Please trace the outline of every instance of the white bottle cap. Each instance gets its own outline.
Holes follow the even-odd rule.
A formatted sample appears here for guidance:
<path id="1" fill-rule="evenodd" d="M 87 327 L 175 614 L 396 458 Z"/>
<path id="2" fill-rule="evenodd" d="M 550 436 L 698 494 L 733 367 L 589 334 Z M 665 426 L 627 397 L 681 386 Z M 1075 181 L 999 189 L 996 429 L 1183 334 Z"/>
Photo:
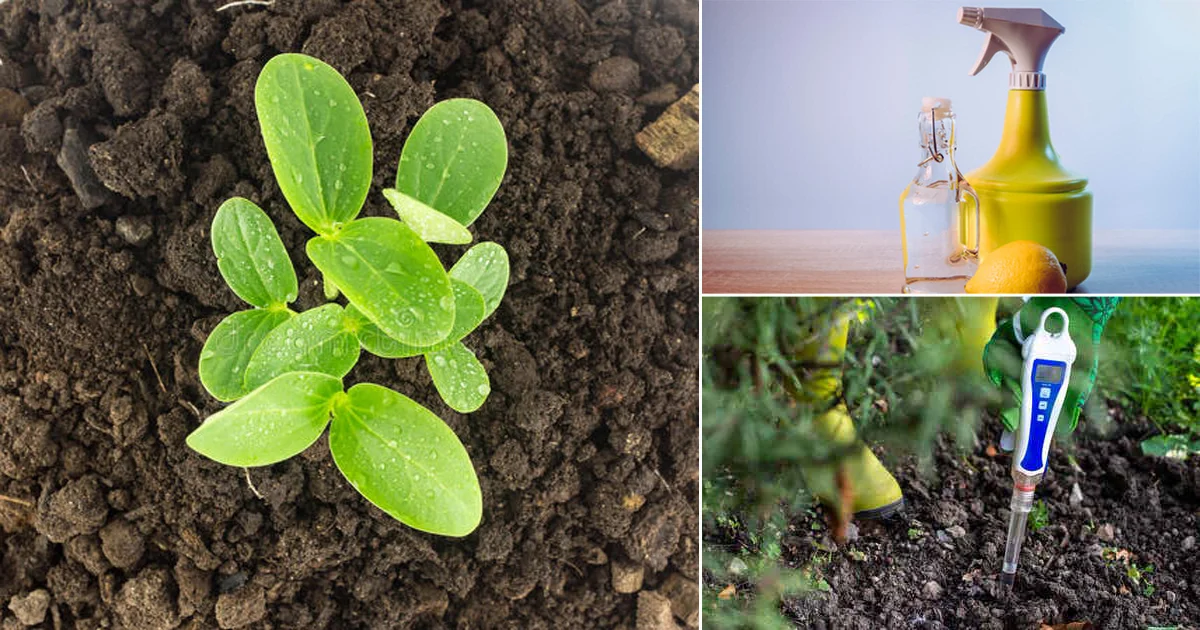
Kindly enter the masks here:
<path id="1" fill-rule="evenodd" d="M 958 23 L 978 29 L 988 34 L 981 53 L 969 74 L 974 75 L 981 71 L 997 53 L 1005 53 L 1011 62 L 1009 89 L 1024 90 L 1045 90 L 1046 77 L 1043 71 L 1045 59 L 1052 44 L 1066 29 L 1041 9 L 1028 9 L 961 7 L 958 13 Z"/>

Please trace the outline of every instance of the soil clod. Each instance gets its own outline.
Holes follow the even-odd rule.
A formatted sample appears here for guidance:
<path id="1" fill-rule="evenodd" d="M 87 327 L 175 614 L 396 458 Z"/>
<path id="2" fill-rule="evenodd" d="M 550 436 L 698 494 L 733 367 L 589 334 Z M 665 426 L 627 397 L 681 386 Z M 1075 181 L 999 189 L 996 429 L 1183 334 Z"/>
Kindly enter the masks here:
<path id="1" fill-rule="evenodd" d="M 215 611 L 217 621 L 220 627 L 225 630 L 244 627 L 261 620 L 266 614 L 265 594 L 262 588 L 253 584 L 249 584 L 231 592 L 223 593 L 217 598 Z"/>
<path id="2" fill-rule="evenodd" d="M 52 542 L 62 543 L 77 535 L 94 533 L 107 521 L 108 507 L 98 477 L 94 475 L 88 475 L 79 479 L 70 481 L 39 504 L 37 526 L 39 531 Z"/>
<path id="3" fill-rule="evenodd" d="M 45 619 L 51 599 L 50 593 L 44 589 L 37 589 L 23 596 L 19 595 L 13 596 L 7 606 L 14 614 L 19 622 L 25 626 L 35 626 L 42 623 Z"/>
<path id="4" fill-rule="evenodd" d="M 19 126 L 21 123 L 26 113 L 30 111 L 31 107 L 28 101 L 20 94 L 10 89 L 4 88 L 0 88 L 0 126 Z"/>
<path id="5" fill-rule="evenodd" d="M 116 614 L 127 629 L 134 630 L 170 630 L 179 626 L 180 622 L 174 598 L 171 594 L 172 581 L 170 575 L 166 570 L 158 568 L 148 568 L 122 586 L 115 600 Z"/>

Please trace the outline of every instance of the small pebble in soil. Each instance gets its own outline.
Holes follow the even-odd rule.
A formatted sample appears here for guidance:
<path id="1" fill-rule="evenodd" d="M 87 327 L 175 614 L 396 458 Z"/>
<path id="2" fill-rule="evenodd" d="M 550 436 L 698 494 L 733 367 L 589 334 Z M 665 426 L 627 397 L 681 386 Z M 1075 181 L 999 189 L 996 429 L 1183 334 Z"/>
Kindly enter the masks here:
<path id="1" fill-rule="evenodd" d="M 76 194 L 84 208 L 90 210 L 103 205 L 111 198 L 111 194 L 100 181 L 93 167 L 89 153 L 89 147 L 96 142 L 96 136 L 87 129 L 67 129 L 63 136 L 60 149 L 56 160 L 58 165 L 68 177 Z"/>
<path id="2" fill-rule="evenodd" d="M 618 559 L 614 559 L 611 564 L 611 575 L 612 587 L 617 593 L 628 594 L 637 592 L 641 589 L 644 577 L 644 567 L 639 563 Z"/>
<path id="3" fill-rule="evenodd" d="M 1189 551 L 1193 549 L 1196 545 L 1196 540 L 1195 536 L 1190 535 L 1183 539 L 1181 546 L 1183 551 Z"/>
<path id="4" fill-rule="evenodd" d="M 859 536 L 859 531 L 857 525 L 853 523 L 849 523 L 846 528 L 845 535 L 845 542 L 852 542 L 857 540 Z"/>
<path id="5" fill-rule="evenodd" d="M 1112 524 L 1104 523 L 1097 528 L 1097 535 L 1100 540 L 1106 542 L 1113 542 L 1115 538 L 1115 530 Z"/>
<path id="6" fill-rule="evenodd" d="M 922 588 L 922 595 L 925 599 L 934 600 L 940 599 L 943 593 L 943 587 L 938 582 L 930 580 L 925 583 Z"/>
<path id="7" fill-rule="evenodd" d="M 13 596 L 7 607 L 13 612 L 19 622 L 26 626 L 34 626 L 42 623 L 45 618 L 51 598 L 49 592 L 44 589 L 37 589 L 23 596 L 19 595 Z"/>
<path id="8" fill-rule="evenodd" d="M 1069 505 L 1073 508 L 1078 508 L 1082 505 L 1083 495 L 1078 483 L 1074 483 L 1072 486 L 1069 498 Z"/>
<path id="9" fill-rule="evenodd" d="M 745 573 L 748 569 L 747 564 L 739 558 L 734 558 L 729 562 L 728 569 L 729 573 L 736 576 L 739 576 Z"/>
<path id="10" fill-rule="evenodd" d="M 946 530 L 942 530 L 938 529 L 936 533 L 936 537 L 939 542 L 946 543 L 950 543 L 952 539 Z"/>
<path id="11" fill-rule="evenodd" d="M 153 228 L 149 220 L 143 217 L 129 215 L 125 215 L 118 218 L 115 223 L 115 229 L 117 234 L 125 241 L 131 245 L 140 247 L 149 241 L 153 234 Z"/>
<path id="12" fill-rule="evenodd" d="M 673 619 L 670 600 L 662 595 L 652 591 L 642 591 L 638 597 L 636 624 L 637 630 L 676 630 L 677 626 Z"/>
<path id="13" fill-rule="evenodd" d="M 659 591 L 670 600 L 672 610 L 677 619 L 682 620 L 688 627 L 698 627 L 699 623 L 699 590 L 696 581 L 685 577 L 679 573 L 672 573 L 660 586 Z"/>
<path id="14" fill-rule="evenodd" d="M 955 539 L 964 537 L 967 533 L 964 527 L 956 525 L 951 527 L 946 530 L 949 535 Z"/>

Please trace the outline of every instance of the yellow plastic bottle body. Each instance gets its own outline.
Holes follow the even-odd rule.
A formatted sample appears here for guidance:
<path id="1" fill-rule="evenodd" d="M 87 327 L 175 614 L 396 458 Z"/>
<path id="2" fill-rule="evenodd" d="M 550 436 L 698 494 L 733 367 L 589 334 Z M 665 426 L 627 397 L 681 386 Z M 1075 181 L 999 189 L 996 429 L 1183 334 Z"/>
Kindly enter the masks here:
<path id="1" fill-rule="evenodd" d="M 1092 260 L 1092 193 L 1086 190 L 1087 180 L 1063 168 L 1051 143 L 1045 90 L 1010 90 L 1001 144 L 989 162 L 965 176 L 980 198 L 982 231 L 980 235 L 981 259 L 996 248 L 1016 240 L 1032 240 L 1048 248 L 1067 266 L 1068 288 L 1074 288 L 1090 275 Z"/>

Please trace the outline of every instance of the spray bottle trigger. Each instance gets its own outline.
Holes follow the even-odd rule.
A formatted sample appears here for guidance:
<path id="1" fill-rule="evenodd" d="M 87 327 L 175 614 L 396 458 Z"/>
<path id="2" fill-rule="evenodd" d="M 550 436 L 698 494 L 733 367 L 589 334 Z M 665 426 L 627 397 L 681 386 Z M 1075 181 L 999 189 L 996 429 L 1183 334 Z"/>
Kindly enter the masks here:
<path id="1" fill-rule="evenodd" d="M 985 41 L 984 47 L 975 65 L 970 72 L 970 76 L 974 76 L 983 70 L 997 52 L 1004 52 L 1009 58 L 1011 63 L 1015 66 L 1015 60 L 1011 51 L 1003 41 L 1003 40 L 994 33 L 989 32 Z"/>

